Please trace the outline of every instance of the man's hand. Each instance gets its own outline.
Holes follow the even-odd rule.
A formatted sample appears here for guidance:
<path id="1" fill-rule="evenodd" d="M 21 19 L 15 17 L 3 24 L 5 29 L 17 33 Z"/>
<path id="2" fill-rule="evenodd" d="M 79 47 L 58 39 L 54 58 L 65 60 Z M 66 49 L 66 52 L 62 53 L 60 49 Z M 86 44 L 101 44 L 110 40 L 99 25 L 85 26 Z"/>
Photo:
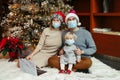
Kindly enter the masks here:
<path id="1" fill-rule="evenodd" d="M 77 47 L 75 51 L 76 54 L 79 55 L 83 54 L 85 52 Z"/>
<path id="2" fill-rule="evenodd" d="M 59 55 L 63 55 L 64 54 L 64 50 L 62 48 L 59 52 Z"/>

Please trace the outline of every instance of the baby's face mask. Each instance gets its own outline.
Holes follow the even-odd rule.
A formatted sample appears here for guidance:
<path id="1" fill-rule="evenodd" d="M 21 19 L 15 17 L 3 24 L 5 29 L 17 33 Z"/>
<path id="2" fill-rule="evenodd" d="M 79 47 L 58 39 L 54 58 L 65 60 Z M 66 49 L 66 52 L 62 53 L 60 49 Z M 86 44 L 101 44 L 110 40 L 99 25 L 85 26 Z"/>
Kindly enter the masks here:
<path id="1" fill-rule="evenodd" d="M 70 46 L 74 44 L 75 40 L 73 39 L 66 39 L 65 42 L 67 44 Z"/>

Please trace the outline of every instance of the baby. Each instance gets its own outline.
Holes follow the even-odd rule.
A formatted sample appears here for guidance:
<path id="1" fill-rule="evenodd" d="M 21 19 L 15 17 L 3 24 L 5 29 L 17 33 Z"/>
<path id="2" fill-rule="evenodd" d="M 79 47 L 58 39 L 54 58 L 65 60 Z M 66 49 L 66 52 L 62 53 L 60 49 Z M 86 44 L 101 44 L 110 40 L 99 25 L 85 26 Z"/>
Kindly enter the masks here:
<path id="1" fill-rule="evenodd" d="M 78 62 L 80 62 L 81 58 L 81 57 L 82 56 L 75 54 L 75 50 L 78 48 L 74 45 L 74 43 L 77 38 L 77 36 L 73 33 L 70 32 L 66 33 L 66 34 L 64 38 L 65 38 L 65 44 L 63 48 L 64 52 L 60 57 L 60 68 L 61 68 L 59 72 L 59 73 L 63 73 L 70 74 L 72 70 L 73 64 L 76 64 L 76 60 Z M 65 65 L 67 65 L 68 63 L 68 68 L 65 72 Z M 61 54 L 60 52 L 59 54 Z"/>

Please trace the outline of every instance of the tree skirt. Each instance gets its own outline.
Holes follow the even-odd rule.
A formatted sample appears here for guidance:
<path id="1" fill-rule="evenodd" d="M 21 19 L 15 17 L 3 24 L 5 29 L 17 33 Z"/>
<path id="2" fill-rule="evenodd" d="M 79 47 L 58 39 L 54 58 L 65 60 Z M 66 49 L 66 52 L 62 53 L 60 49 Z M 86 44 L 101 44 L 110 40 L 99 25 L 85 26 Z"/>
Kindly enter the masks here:
<path id="1" fill-rule="evenodd" d="M 0 80 L 120 80 L 120 71 L 114 69 L 108 66 L 97 59 L 93 57 L 92 58 L 93 64 L 91 68 L 90 69 L 90 73 L 88 74 L 80 72 L 72 72 L 70 75 L 66 74 L 61 74 L 57 73 L 60 71 L 58 69 L 54 68 L 44 67 L 46 68 L 40 68 L 43 70 L 47 71 L 47 73 L 45 73 L 39 76 L 33 76 L 33 75 L 22 72 L 18 67 L 17 69 L 16 62 L 8 62 L 8 60 L 6 59 L 0 59 Z"/>

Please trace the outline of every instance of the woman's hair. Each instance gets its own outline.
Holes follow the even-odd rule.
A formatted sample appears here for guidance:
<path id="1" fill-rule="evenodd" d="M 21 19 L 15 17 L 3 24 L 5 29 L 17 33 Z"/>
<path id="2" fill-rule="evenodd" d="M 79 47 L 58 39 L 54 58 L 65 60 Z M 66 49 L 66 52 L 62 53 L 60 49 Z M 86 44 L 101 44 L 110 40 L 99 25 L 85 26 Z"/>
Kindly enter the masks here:
<path id="1" fill-rule="evenodd" d="M 77 36 L 72 32 L 67 32 L 64 38 L 66 39 L 73 38 L 75 41 L 77 38 Z"/>

